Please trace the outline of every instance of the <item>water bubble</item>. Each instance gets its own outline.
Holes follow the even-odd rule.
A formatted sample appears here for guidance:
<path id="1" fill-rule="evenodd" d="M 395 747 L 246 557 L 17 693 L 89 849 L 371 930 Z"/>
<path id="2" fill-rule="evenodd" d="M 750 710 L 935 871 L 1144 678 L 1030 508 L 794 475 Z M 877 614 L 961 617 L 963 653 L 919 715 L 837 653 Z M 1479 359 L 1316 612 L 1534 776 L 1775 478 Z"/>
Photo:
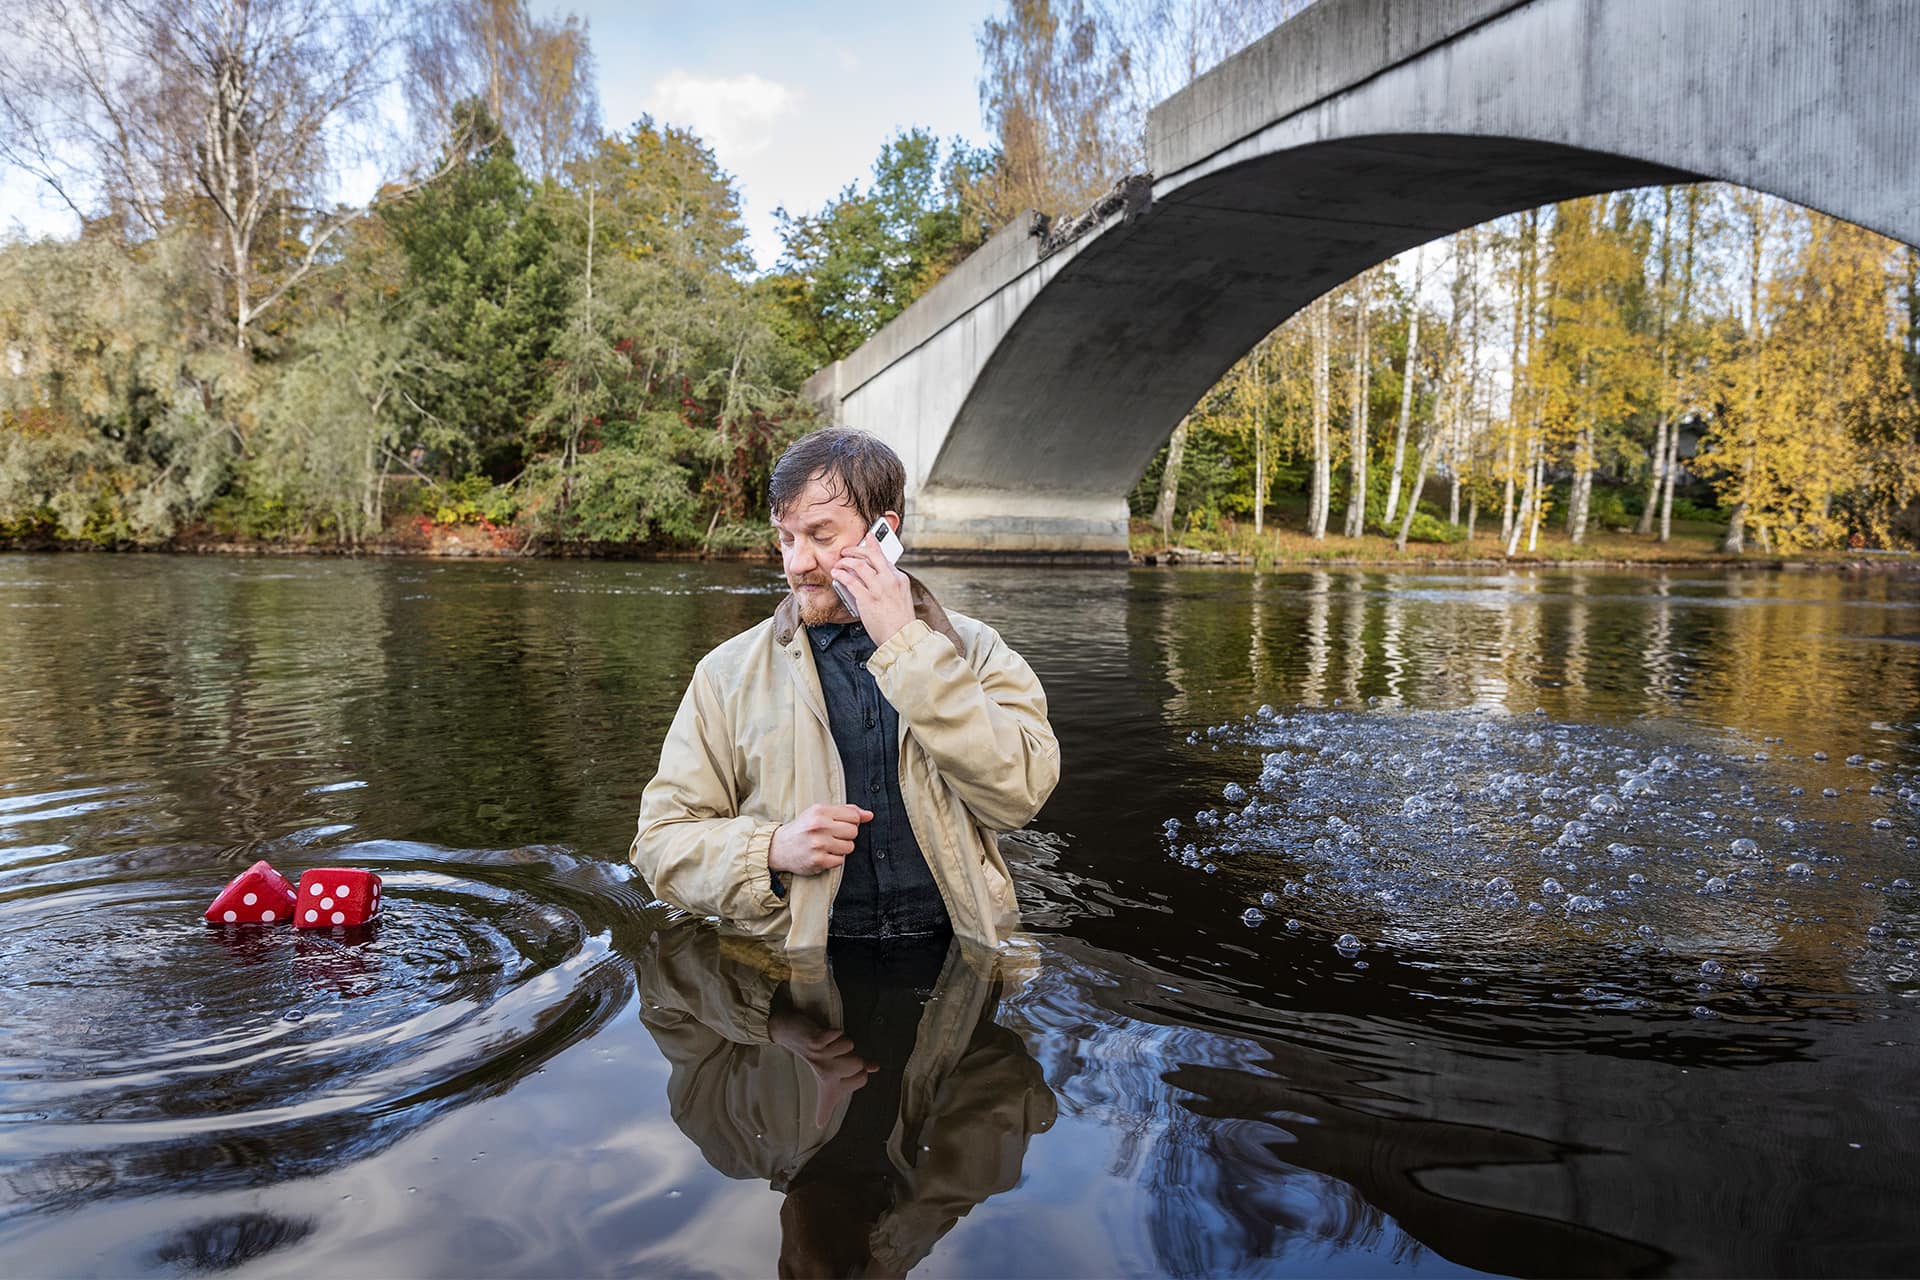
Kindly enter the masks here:
<path id="1" fill-rule="evenodd" d="M 1698 971 L 1704 976 L 1710 978 L 1716 978 L 1723 975 L 1724 969 L 1719 961 L 1709 959 L 1702 962 Z"/>
<path id="2" fill-rule="evenodd" d="M 1203 872 L 1209 875 L 1216 874 L 1218 870 L 1217 864 L 1213 862 L 1206 862 L 1202 868 Z"/>
<path id="3" fill-rule="evenodd" d="M 1656 930 L 1652 925 L 1643 923 L 1637 929 L 1637 933 L 1641 936 L 1647 938 L 1653 938 L 1656 934 Z"/>
<path id="4" fill-rule="evenodd" d="M 1280 895 L 1270 889 L 1260 895 L 1260 905 L 1264 907 L 1276 907 L 1280 905 Z"/>
<path id="5" fill-rule="evenodd" d="M 1742 970 L 1737 974 L 1737 979 L 1741 986 L 1747 989 L 1757 989 L 1761 984 L 1760 974 L 1750 970 Z"/>
<path id="6" fill-rule="evenodd" d="M 1891 830 L 1894 824 L 1889 818 L 1883 817 L 1879 817 L 1872 820 L 1871 825 L 1874 829 L 1883 830 Z"/>
<path id="7" fill-rule="evenodd" d="M 1797 829 L 1797 825 L 1794 820 L 1787 817 L 1782 816 L 1775 819 L 1775 823 L 1778 828 L 1784 832 L 1791 833 Z"/>
<path id="8" fill-rule="evenodd" d="M 1816 761 L 1825 761 L 1829 759 L 1828 753 L 1823 750 L 1817 750 L 1812 753 L 1812 759 Z"/>
<path id="9" fill-rule="evenodd" d="M 1283 894 L 1287 897 L 1299 897 L 1303 891 L 1302 887 L 1299 883 L 1288 881 L 1283 885 Z"/>
<path id="10" fill-rule="evenodd" d="M 1241 915 L 1242 923 L 1249 927 L 1256 927 L 1264 922 L 1267 917 L 1264 912 L 1254 907 L 1248 907 Z"/>
<path id="11" fill-rule="evenodd" d="M 1628 879 L 1629 885 L 1642 886 L 1647 883 L 1647 879 L 1644 874 L 1637 872 L 1629 873 Z"/>
<path id="12" fill-rule="evenodd" d="M 1721 877 L 1710 877 L 1700 891 L 1707 894 L 1720 894 L 1726 892 L 1728 886 L 1726 880 Z"/>
<path id="13" fill-rule="evenodd" d="M 1289 917 L 1284 923 L 1284 927 L 1289 931 L 1297 931 L 1302 928 L 1302 924 L 1298 919 Z"/>
<path id="14" fill-rule="evenodd" d="M 1248 793 L 1245 788 L 1236 782 L 1229 782 L 1223 790 L 1223 797 L 1229 802 L 1235 804 L 1244 803 L 1248 798 Z"/>
<path id="15" fill-rule="evenodd" d="M 1838 798 L 1841 794 L 1838 789 L 1830 787 L 1823 788 L 1822 795 L 1826 798 Z"/>
<path id="16" fill-rule="evenodd" d="M 1487 893 L 1494 895 L 1504 895 L 1512 892 L 1513 887 L 1511 882 L 1506 876 L 1495 876 L 1487 882 L 1485 887 Z"/>
<path id="17" fill-rule="evenodd" d="M 1809 863 L 1802 861 L 1798 861 L 1789 865 L 1786 870 L 1787 876 L 1799 878 L 1810 877 L 1813 873 L 1813 869 Z"/>
<path id="18" fill-rule="evenodd" d="M 1866 756 L 1857 753 L 1847 756 L 1845 763 L 1850 767 L 1860 767 L 1866 763 Z"/>
<path id="19" fill-rule="evenodd" d="M 1591 812 L 1600 815 L 1611 815 L 1619 812 L 1622 807 L 1620 800 L 1612 794 L 1604 791 L 1595 794 L 1588 802 L 1588 807 Z"/>
<path id="20" fill-rule="evenodd" d="M 1694 1006 L 1691 1012 L 1692 1017 L 1702 1020 L 1713 1020 L 1719 1017 L 1718 1013 L 1704 1005 Z"/>
<path id="21" fill-rule="evenodd" d="M 1746 837 L 1741 837 L 1733 840 L 1730 846 L 1730 852 L 1737 857 L 1751 858 L 1758 855 L 1758 847 L 1755 841 Z"/>
<path id="22" fill-rule="evenodd" d="M 1549 877 L 1542 881 L 1540 889 L 1543 894 L 1550 896 L 1561 895 L 1564 891 L 1562 885 L 1555 878 Z"/>
<path id="23" fill-rule="evenodd" d="M 1604 901 L 1585 895 L 1574 895 L 1569 897 L 1563 907 L 1568 915 L 1597 912 L 1605 906 Z"/>
<path id="24" fill-rule="evenodd" d="M 1344 933 L 1336 940 L 1335 949 L 1345 956 L 1351 957 L 1363 949 L 1363 945 L 1356 935 L 1349 933 Z"/>
<path id="25" fill-rule="evenodd" d="M 1903 877 L 1894 879 L 1889 886 L 1890 890 L 1901 891 L 1905 891 L 1911 889 L 1911 882 L 1907 879 Z"/>

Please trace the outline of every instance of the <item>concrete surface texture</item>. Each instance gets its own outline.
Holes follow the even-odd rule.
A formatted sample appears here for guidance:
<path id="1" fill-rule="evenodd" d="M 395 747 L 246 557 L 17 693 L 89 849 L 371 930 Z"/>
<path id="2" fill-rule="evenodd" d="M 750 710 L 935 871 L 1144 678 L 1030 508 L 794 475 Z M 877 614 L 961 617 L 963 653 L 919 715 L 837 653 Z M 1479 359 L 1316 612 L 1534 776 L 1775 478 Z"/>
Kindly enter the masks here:
<path id="1" fill-rule="evenodd" d="M 1153 202 L 1042 259 L 1030 218 L 1020 218 L 861 348 L 806 384 L 840 423 L 877 432 L 901 452 L 910 476 L 904 542 L 923 556 L 1124 559 L 1127 492 L 1182 416 L 1270 328 L 1364 268 L 1428 240 L 1509 212 L 1587 194 L 1657 183 L 1722 179 L 1761 189 L 1914 244 L 1920 233 L 1920 2 L 1889 0 L 1322 0 L 1155 109 L 1149 125 Z"/>

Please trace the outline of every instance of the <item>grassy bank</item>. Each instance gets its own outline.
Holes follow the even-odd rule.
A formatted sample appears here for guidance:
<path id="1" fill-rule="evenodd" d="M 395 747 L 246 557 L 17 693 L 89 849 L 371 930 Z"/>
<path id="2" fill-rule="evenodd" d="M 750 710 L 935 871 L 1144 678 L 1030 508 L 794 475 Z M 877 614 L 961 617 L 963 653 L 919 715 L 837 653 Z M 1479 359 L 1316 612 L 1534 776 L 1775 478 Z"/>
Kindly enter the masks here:
<path id="1" fill-rule="evenodd" d="M 1676 522 L 1668 543 L 1626 532 L 1594 530 L 1578 545 L 1561 532 L 1542 530 L 1537 546 L 1507 558 L 1497 521 L 1456 542 L 1410 542 L 1405 552 L 1397 551 L 1392 538 L 1371 534 L 1351 539 L 1332 532 L 1319 541 L 1294 528 L 1269 528 L 1258 534 L 1248 527 L 1182 533 L 1171 543 L 1147 521 L 1134 520 L 1130 532 L 1130 552 L 1138 563 L 1189 563 L 1221 555 L 1229 562 L 1260 568 L 1338 564 L 1401 565 L 1497 563 L 1508 564 L 1687 564 L 1755 567 L 1784 565 L 1841 566 L 1888 560 L 1915 566 L 1913 557 L 1866 556 L 1840 548 L 1767 553 L 1751 545 L 1745 555 L 1730 555 L 1719 550 L 1726 527 L 1707 521 Z"/>

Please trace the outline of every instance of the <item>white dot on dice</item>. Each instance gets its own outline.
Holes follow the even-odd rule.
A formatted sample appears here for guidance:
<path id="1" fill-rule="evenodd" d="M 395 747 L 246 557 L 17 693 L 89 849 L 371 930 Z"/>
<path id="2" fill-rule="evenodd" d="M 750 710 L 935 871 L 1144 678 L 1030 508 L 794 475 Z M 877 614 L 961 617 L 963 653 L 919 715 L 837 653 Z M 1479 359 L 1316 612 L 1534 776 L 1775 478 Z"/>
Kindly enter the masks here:
<path id="1" fill-rule="evenodd" d="M 350 886 L 342 884 L 335 887 L 334 896 L 338 898 L 347 898 L 350 894 Z"/>
<path id="2" fill-rule="evenodd" d="M 251 892 L 244 895 L 243 902 L 245 905 L 252 906 L 257 903 L 257 895 Z"/>
<path id="3" fill-rule="evenodd" d="M 272 923 L 276 918 L 276 913 L 271 910 L 267 910 L 262 913 L 262 921 L 265 923 Z"/>
<path id="4" fill-rule="evenodd" d="M 231 909 L 224 912 L 223 919 L 227 922 L 235 922 L 237 919 L 237 913 Z"/>
<path id="5" fill-rule="evenodd" d="M 332 898 L 323 898 L 320 905 L 324 909 L 330 909 L 334 906 L 334 902 Z"/>
<path id="6" fill-rule="evenodd" d="M 318 916 L 318 912 L 314 910 L 309 910 L 306 914 L 306 920 L 310 922 L 317 920 Z"/>
<path id="7" fill-rule="evenodd" d="M 315 896 L 319 895 L 323 892 L 323 888 L 319 883 L 315 883 L 310 889 L 310 893 Z"/>
<path id="8" fill-rule="evenodd" d="M 344 913 L 336 911 L 332 914 L 331 919 L 332 923 L 338 925 L 343 923 L 345 918 Z"/>

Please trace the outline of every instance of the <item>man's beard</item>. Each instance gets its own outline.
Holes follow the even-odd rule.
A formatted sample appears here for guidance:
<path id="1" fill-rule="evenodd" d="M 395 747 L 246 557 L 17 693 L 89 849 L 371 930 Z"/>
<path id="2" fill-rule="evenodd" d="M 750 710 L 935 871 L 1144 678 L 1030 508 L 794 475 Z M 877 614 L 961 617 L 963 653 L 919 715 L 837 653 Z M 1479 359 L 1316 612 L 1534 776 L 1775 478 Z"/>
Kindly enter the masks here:
<path id="1" fill-rule="evenodd" d="M 849 618 L 837 594 L 832 588 L 830 581 L 816 583 L 808 582 L 794 584 L 800 619 L 803 624 L 813 626 L 845 621 Z M 823 589 L 813 592 L 801 592 L 796 588 L 803 585 L 816 585 Z"/>

